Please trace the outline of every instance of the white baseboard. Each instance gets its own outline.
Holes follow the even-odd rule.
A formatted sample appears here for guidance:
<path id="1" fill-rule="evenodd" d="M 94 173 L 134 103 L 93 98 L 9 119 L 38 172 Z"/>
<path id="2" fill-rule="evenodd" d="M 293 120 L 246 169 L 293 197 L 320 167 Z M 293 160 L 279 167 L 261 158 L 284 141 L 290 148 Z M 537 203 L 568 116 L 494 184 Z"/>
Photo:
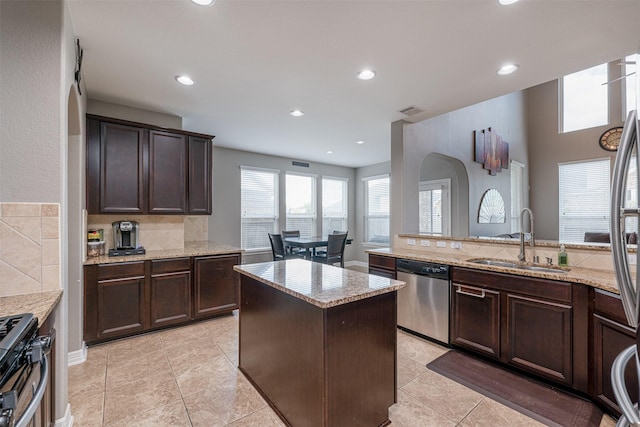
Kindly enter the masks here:
<path id="1" fill-rule="evenodd" d="M 344 263 L 345 267 L 353 266 L 357 266 L 365 268 L 368 268 L 368 264 L 367 262 L 357 261 L 347 261 Z"/>
<path id="2" fill-rule="evenodd" d="M 72 366 L 80 364 L 85 362 L 87 358 L 87 347 L 84 341 L 83 341 L 81 350 L 73 351 L 68 353 L 68 366 Z"/>
<path id="3" fill-rule="evenodd" d="M 73 426 L 74 418 L 71 414 L 70 404 L 67 404 L 67 405 L 64 417 L 56 420 L 55 423 L 54 427 L 71 427 Z"/>

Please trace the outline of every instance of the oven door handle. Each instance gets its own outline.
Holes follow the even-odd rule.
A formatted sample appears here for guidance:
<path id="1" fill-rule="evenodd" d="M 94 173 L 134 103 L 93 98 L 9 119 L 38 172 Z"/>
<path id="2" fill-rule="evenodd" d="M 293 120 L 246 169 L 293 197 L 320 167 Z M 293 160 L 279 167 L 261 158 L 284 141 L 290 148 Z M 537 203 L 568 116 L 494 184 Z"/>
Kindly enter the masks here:
<path id="1" fill-rule="evenodd" d="M 24 411 L 16 422 L 14 427 L 25 427 L 30 423 L 38 408 L 44 395 L 48 381 L 48 368 L 49 370 L 47 354 L 50 348 L 51 338 L 49 337 L 40 337 L 34 342 L 34 346 L 43 351 L 42 352 L 39 358 L 40 368 L 40 380 L 32 398 Z"/>

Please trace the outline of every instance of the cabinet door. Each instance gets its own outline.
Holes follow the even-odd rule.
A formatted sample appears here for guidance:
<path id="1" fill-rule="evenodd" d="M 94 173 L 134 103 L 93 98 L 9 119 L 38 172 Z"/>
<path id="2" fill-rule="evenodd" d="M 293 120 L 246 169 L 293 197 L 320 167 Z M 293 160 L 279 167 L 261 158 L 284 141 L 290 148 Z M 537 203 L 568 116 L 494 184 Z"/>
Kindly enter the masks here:
<path id="1" fill-rule="evenodd" d="M 452 289 L 452 317 L 451 340 L 452 344 L 458 345 L 481 353 L 494 359 L 499 359 L 500 355 L 500 293 L 496 291 L 454 283 Z"/>
<path id="2" fill-rule="evenodd" d="M 189 160 L 188 175 L 188 214 L 212 214 L 212 158 L 211 139 L 189 136 L 188 155 Z"/>
<path id="3" fill-rule="evenodd" d="M 186 169 L 187 165 L 186 160 L 187 151 L 186 136 L 152 129 L 149 133 L 149 213 L 178 214 L 186 214 Z"/>
<path id="4" fill-rule="evenodd" d="M 191 276 L 189 271 L 185 272 L 154 275 L 151 278 L 150 301 L 150 323 L 151 327 L 157 327 L 179 323 L 183 323 L 191 319 Z"/>
<path id="5" fill-rule="evenodd" d="M 145 190 L 144 153 L 146 149 L 147 131 L 141 128 L 119 124 L 104 122 L 100 122 L 100 213 L 145 213 Z"/>
<path id="6" fill-rule="evenodd" d="M 568 305 L 519 296 L 507 293 L 507 321 L 506 328 L 507 344 L 506 353 L 507 362 L 518 367 L 545 377 L 568 385 L 572 384 L 572 307 Z"/>
<path id="7" fill-rule="evenodd" d="M 230 311 L 234 309 L 238 308 L 239 294 L 239 275 L 233 270 L 233 266 L 240 264 L 240 255 L 228 255 L 224 256 L 199 257 L 194 259 L 194 287 L 195 295 L 194 306 L 194 318 L 201 318 Z"/>
<path id="8" fill-rule="evenodd" d="M 145 309 L 144 304 L 144 296 L 145 280 L 143 276 L 139 277 L 99 281 L 97 285 L 97 339 L 113 338 L 123 336 L 144 330 Z"/>
<path id="9" fill-rule="evenodd" d="M 594 397 L 614 413 L 619 416 L 621 412 L 614 395 L 611 380 L 611 368 L 615 359 L 620 352 L 635 343 L 635 331 L 629 327 L 595 314 L 593 317 L 594 331 Z M 625 372 L 625 383 L 630 397 L 635 402 L 635 397 L 639 395 L 636 365 L 632 360 L 627 366 Z"/>

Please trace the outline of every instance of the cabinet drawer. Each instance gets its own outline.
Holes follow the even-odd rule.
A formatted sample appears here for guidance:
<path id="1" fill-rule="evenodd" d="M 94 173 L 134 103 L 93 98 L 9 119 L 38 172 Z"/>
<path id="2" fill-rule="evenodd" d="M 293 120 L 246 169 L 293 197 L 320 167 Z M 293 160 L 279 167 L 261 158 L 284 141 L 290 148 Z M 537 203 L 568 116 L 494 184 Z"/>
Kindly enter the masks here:
<path id="1" fill-rule="evenodd" d="M 480 287 L 489 287 L 496 290 L 503 291 L 512 292 L 535 297 L 542 298 L 564 303 L 572 303 L 572 288 L 571 283 L 547 279 L 527 277 L 513 274 L 501 273 L 457 267 L 452 270 L 452 280 L 458 283 L 467 284 Z"/>
<path id="2" fill-rule="evenodd" d="M 127 277 L 140 276 L 144 276 L 144 261 L 138 261 L 140 262 L 120 263 L 99 265 L 97 271 L 97 279 L 102 280 L 117 279 Z"/>
<path id="3" fill-rule="evenodd" d="M 369 267 L 369 274 L 375 275 L 392 279 L 396 279 L 397 275 L 395 271 L 390 271 L 385 269 L 381 269 L 373 267 Z"/>
<path id="4" fill-rule="evenodd" d="M 607 318 L 627 326 L 627 321 L 626 317 L 620 296 L 615 294 L 604 291 L 596 288 L 594 294 L 594 312 L 602 315 Z"/>
<path id="5" fill-rule="evenodd" d="M 159 274 L 177 272 L 182 271 L 186 271 L 190 269 L 190 258 L 185 258 L 170 259 L 160 260 L 151 260 L 151 275 Z"/>
<path id="6" fill-rule="evenodd" d="M 370 254 L 369 257 L 369 267 L 376 267 L 389 270 L 396 270 L 396 262 L 395 258 L 389 257 L 381 256 Z"/>

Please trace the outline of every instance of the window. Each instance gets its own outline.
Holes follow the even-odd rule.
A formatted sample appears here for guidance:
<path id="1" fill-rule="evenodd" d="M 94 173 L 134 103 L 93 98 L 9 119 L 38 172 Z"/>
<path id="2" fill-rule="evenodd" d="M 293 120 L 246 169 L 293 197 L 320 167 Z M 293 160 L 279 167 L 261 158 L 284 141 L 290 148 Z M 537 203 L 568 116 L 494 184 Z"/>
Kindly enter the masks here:
<path id="1" fill-rule="evenodd" d="M 450 179 L 445 180 L 427 181 L 419 183 L 419 232 L 437 235 L 449 235 L 449 213 L 450 209 L 449 202 L 449 195 Z"/>
<path id="2" fill-rule="evenodd" d="M 562 132 L 568 132 L 608 124 L 608 85 L 602 85 L 608 81 L 607 63 L 565 76 L 561 79 L 562 94 L 561 98 L 562 106 Z"/>
<path id="3" fill-rule="evenodd" d="M 364 178 L 365 190 L 365 222 L 364 226 L 365 230 L 365 242 L 372 243 L 388 244 L 390 240 L 389 235 L 390 189 L 390 179 L 388 175 L 381 177 Z"/>
<path id="4" fill-rule="evenodd" d="M 241 167 L 241 249 L 269 249 L 270 245 L 267 233 L 273 233 L 277 230 L 278 216 L 278 179 L 279 171 L 274 171 Z"/>
<path id="5" fill-rule="evenodd" d="M 625 77 L 625 91 L 626 113 L 622 120 L 625 121 L 627 116 L 630 111 L 638 109 L 637 100 L 636 83 L 638 78 L 637 75 L 637 63 L 640 58 L 639 54 L 626 56 L 624 66 L 623 68 Z"/>
<path id="6" fill-rule="evenodd" d="M 302 237 L 311 237 L 316 235 L 316 177 L 307 175 L 299 175 L 287 173 L 286 176 L 286 230 L 299 230 Z"/>
<path id="7" fill-rule="evenodd" d="M 524 165 L 513 160 L 510 165 L 511 187 L 511 233 L 515 233 L 520 232 L 519 215 L 524 206 Z"/>
<path id="8" fill-rule="evenodd" d="M 588 231 L 597 232 L 609 232 L 610 204 L 610 158 L 581 162 L 559 164 L 559 241 L 564 242 L 582 242 L 584 238 L 584 233 Z"/>
<path id="9" fill-rule="evenodd" d="M 325 236 L 331 233 L 335 230 L 342 231 L 348 231 L 347 215 L 348 216 L 347 180 L 338 178 L 322 178 L 322 235 Z"/>

